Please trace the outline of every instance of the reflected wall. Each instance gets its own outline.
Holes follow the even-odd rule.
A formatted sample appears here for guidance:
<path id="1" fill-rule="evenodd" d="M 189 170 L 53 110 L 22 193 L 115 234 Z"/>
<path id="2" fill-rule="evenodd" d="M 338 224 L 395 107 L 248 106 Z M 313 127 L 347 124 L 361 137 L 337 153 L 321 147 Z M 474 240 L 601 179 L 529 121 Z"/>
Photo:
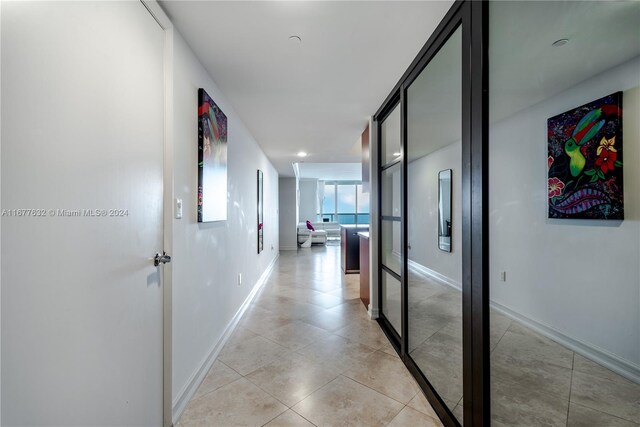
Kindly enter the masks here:
<path id="1" fill-rule="evenodd" d="M 489 63 L 490 67 L 489 197 L 490 225 L 490 322 L 491 410 L 494 425 L 634 425 L 640 423 L 640 175 L 640 153 L 640 2 L 491 2 L 490 7 Z M 567 138 L 550 159 L 548 119 L 621 90 L 623 138 L 611 143 L 613 132 L 606 125 L 600 126 L 614 110 L 605 108 L 589 117 L 589 111 L 579 112 L 581 118 L 561 129 Z M 605 208 L 594 198 L 603 188 L 615 191 L 614 185 L 624 185 L 625 220 L 548 219 L 548 200 L 569 205 L 571 209 L 586 211 Z M 624 180 L 614 180 L 605 166 L 612 148 L 624 161 L 614 167 L 621 168 Z M 557 167 L 561 161 L 572 171 L 561 183 L 549 178 L 549 167 Z M 588 150 L 599 153 L 590 159 Z"/>
<path id="2" fill-rule="evenodd" d="M 454 234 L 459 238 L 461 204 L 459 203 L 460 191 L 455 188 L 455 204 L 451 198 L 454 189 L 447 184 L 447 210 L 441 210 L 442 171 L 447 170 L 450 185 L 454 174 L 460 179 L 461 162 L 462 92 L 462 30 L 458 28 L 426 67 L 408 87 L 406 92 L 407 114 L 407 216 L 408 262 L 407 277 L 408 353 L 457 419 L 462 422 L 463 375 L 462 362 L 462 303 L 461 280 L 462 270 L 460 246 L 455 247 L 449 242 L 447 251 L 442 251 L 439 222 L 442 214 L 447 214 L 450 240 Z"/>

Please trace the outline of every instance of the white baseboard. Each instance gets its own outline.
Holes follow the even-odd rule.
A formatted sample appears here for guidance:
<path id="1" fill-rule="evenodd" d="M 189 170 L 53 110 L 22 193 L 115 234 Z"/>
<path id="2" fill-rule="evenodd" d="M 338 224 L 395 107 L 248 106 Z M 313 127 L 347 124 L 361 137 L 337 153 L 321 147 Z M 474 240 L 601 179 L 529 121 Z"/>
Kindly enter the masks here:
<path id="1" fill-rule="evenodd" d="M 368 308 L 368 312 L 369 318 L 373 320 L 379 318 L 379 309 L 377 308 L 373 308 L 371 304 L 369 304 Z"/>
<path id="2" fill-rule="evenodd" d="M 550 326 L 527 317 L 516 312 L 496 302 L 490 302 L 491 308 L 504 315 L 522 324 L 536 332 L 587 358 L 628 379 L 636 383 L 640 384 L 640 366 L 624 359 L 598 347 L 575 338 L 570 337 Z"/>
<path id="3" fill-rule="evenodd" d="M 220 339 L 212 345 L 207 355 L 201 363 L 199 368 L 195 370 L 186 384 L 178 393 L 173 402 L 173 423 L 176 424 L 197 389 L 202 382 L 224 346 L 232 334 L 239 323 L 244 313 L 257 293 L 264 284 L 271 273 L 279 256 L 279 252 L 262 274 L 245 300 L 234 316 L 227 325 Z"/>
<path id="4" fill-rule="evenodd" d="M 279 250 L 280 249 L 282 251 L 288 251 L 297 250 L 298 248 L 297 244 L 296 246 L 280 246 Z"/>
<path id="5" fill-rule="evenodd" d="M 640 366 L 629 361 L 621 358 L 605 350 L 593 345 L 567 335 L 550 326 L 532 319 L 516 312 L 496 302 L 490 301 L 491 308 L 511 319 L 521 323 L 532 330 L 597 363 L 618 374 L 636 383 L 640 383 Z M 408 259 L 408 263 L 410 267 L 440 283 L 461 291 L 461 284 L 437 272 Z"/>
<path id="6" fill-rule="evenodd" d="M 462 289 L 461 283 L 454 280 L 414 261 L 408 259 L 408 266 L 421 273 L 442 284 L 453 288 L 459 291 L 463 290 Z"/>

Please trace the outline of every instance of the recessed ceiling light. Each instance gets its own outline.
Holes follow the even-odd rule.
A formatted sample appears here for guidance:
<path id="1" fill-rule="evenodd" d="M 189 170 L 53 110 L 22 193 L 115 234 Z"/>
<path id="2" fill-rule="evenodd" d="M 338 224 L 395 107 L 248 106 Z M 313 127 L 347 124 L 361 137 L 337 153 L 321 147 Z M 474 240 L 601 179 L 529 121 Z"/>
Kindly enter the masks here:
<path id="1" fill-rule="evenodd" d="M 297 156 L 300 157 L 306 157 L 307 155 L 307 153 L 303 151 L 301 151 L 297 153 Z"/>
<path id="2" fill-rule="evenodd" d="M 301 37 L 296 35 L 292 35 L 290 36 L 289 36 L 288 40 L 295 43 L 301 43 Z"/>
<path id="3" fill-rule="evenodd" d="M 569 39 L 563 38 L 564 39 L 560 39 L 552 43 L 553 48 L 554 47 L 558 47 L 566 45 L 569 41 Z"/>
<path id="4" fill-rule="evenodd" d="M 399 152 L 395 152 L 394 151 L 393 156 L 400 156 L 401 153 Z"/>

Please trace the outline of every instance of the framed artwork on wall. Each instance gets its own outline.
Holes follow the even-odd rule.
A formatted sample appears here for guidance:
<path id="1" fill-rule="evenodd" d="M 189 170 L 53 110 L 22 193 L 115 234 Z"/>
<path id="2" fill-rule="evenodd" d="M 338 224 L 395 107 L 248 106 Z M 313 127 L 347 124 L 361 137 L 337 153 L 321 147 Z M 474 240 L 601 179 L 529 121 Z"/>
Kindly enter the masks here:
<path id="1" fill-rule="evenodd" d="M 623 185 L 622 92 L 617 92 L 548 119 L 547 125 L 548 137 L 548 218 L 605 219 L 624 220 Z"/>
<path id="2" fill-rule="evenodd" d="M 222 221 L 227 220 L 227 117 L 207 93 L 201 87 L 198 92 L 198 204 L 197 208 L 198 222 L 205 222 Z"/>
<path id="3" fill-rule="evenodd" d="M 257 246 L 258 253 L 262 253 L 264 246 L 264 230 L 263 207 L 263 173 L 260 169 L 257 172 L 257 224 L 258 248 Z"/>
<path id="4" fill-rule="evenodd" d="M 448 252 L 452 252 L 452 169 L 446 169 L 448 170 L 443 170 L 438 173 L 438 248 L 443 251 Z"/>

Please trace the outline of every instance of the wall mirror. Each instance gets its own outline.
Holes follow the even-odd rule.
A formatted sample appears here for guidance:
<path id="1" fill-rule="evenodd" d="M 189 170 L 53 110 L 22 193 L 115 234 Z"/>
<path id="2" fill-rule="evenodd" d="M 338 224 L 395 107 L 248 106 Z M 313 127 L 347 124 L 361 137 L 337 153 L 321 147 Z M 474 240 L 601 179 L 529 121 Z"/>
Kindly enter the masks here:
<path id="1" fill-rule="evenodd" d="M 258 253 L 262 253 L 264 246 L 264 240 L 263 235 L 264 231 L 263 226 L 263 173 L 260 169 L 257 172 L 257 225 L 258 247 L 257 249 Z"/>
<path id="2" fill-rule="evenodd" d="M 438 246 L 441 251 L 451 252 L 452 208 L 452 169 L 448 169 L 439 172 L 438 177 L 438 187 L 439 191 L 438 204 Z"/>

